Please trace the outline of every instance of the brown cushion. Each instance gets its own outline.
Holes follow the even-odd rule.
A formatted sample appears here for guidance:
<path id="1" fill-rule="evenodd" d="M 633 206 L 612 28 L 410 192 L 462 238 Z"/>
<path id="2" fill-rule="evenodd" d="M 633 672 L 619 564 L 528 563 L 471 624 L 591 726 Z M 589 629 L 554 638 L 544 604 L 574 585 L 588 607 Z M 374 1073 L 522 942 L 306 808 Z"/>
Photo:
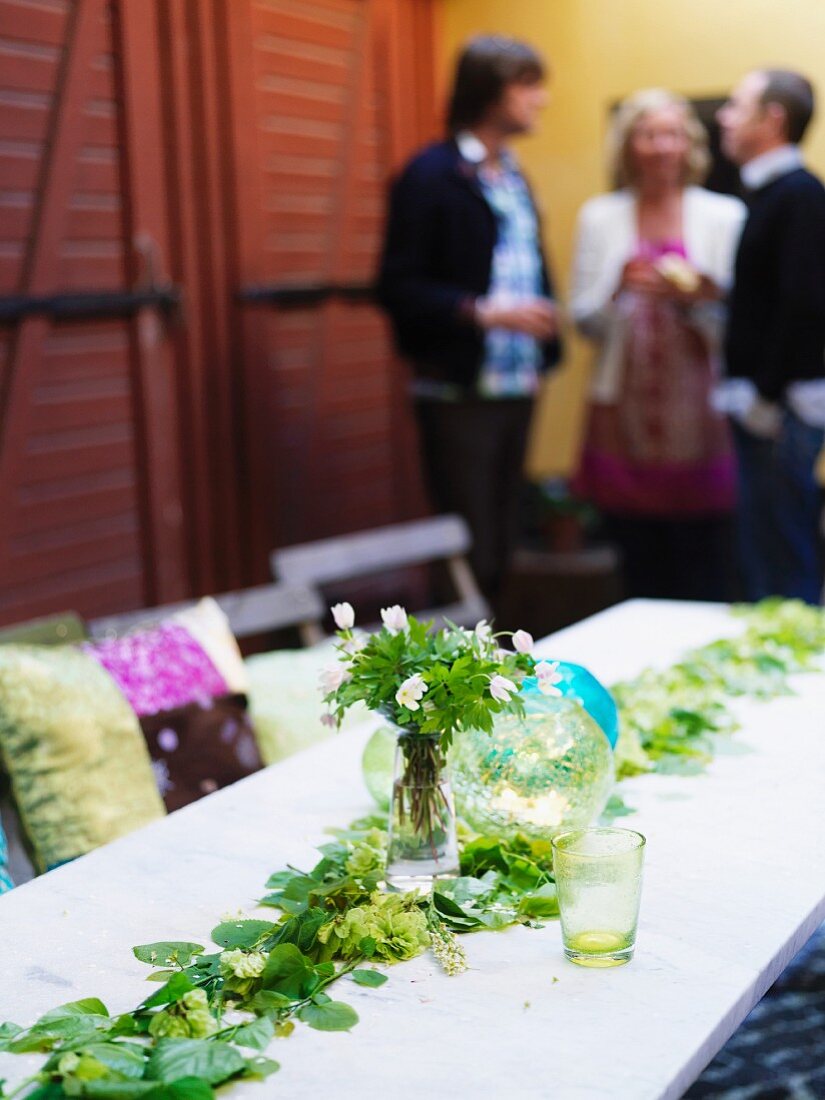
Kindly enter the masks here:
<path id="1" fill-rule="evenodd" d="M 216 697 L 207 702 L 195 702 L 155 714 L 141 716 L 140 722 L 149 750 L 158 786 L 168 811 L 173 811 L 259 770 L 263 765 L 247 710 L 246 695 L 228 694 Z"/>

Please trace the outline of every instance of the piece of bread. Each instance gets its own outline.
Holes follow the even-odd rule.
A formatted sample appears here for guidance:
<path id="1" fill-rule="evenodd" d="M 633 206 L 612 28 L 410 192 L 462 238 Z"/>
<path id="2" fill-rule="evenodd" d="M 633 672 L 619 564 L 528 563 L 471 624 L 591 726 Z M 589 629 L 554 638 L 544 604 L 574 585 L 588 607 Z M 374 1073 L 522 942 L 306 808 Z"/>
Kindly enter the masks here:
<path id="1" fill-rule="evenodd" d="M 677 253 L 667 252 L 654 262 L 654 266 L 658 272 L 678 289 L 686 293 L 693 293 L 698 289 L 701 281 L 699 273 L 684 257 Z"/>

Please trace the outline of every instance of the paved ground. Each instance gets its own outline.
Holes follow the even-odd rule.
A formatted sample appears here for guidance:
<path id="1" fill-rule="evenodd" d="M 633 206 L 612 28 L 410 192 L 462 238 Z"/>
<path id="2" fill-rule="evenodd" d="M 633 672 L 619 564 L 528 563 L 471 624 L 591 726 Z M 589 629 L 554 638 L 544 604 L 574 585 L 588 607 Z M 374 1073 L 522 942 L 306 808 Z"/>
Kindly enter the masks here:
<path id="1" fill-rule="evenodd" d="M 823 924 L 694 1085 L 684 1095 L 684 1100 L 825 1100 L 825 928 Z"/>

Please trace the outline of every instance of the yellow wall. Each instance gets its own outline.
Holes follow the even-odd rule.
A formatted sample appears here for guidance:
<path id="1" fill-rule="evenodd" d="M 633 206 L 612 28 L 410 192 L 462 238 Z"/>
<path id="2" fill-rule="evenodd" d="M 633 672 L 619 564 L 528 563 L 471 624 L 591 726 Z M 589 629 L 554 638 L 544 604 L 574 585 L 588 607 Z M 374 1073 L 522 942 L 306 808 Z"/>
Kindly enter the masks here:
<path id="1" fill-rule="evenodd" d="M 548 243 L 560 285 L 566 286 L 576 210 L 585 199 L 606 187 L 602 153 L 608 106 L 636 88 L 663 85 L 691 96 L 722 96 L 747 68 L 770 65 L 799 68 L 820 87 L 823 117 L 812 125 L 806 144 L 809 164 L 825 176 L 825 0 L 443 0 L 443 61 L 448 68 L 460 43 L 472 34 L 493 31 L 528 39 L 545 53 L 553 65 L 552 102 L 545 115 L 540 134 L 522 142 L 519 153 L 548 219 Z M 534 476 L 567 471 L 575 459 L 583 402 L 588 350 L 572 340 L 568 366 L 549 386 L 538 415 L 529 465 Z"/>

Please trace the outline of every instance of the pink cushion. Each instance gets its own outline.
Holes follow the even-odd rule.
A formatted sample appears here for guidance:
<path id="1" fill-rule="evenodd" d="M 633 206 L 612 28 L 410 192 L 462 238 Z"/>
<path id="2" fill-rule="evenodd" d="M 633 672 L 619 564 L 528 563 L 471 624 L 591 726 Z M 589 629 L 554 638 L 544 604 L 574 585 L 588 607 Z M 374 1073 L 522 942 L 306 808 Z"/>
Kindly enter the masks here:
<path id="1" fill-rule="evenodd" d="M 138 716 L 152 715 L 196 702 L 206 705 L 211 698 L 228 693 L 230 688 L 205 651 L 183 626 L 171 621 L 124 637 L 96 643 L 84 643 L 82 648 L 110 674 Z"/>

